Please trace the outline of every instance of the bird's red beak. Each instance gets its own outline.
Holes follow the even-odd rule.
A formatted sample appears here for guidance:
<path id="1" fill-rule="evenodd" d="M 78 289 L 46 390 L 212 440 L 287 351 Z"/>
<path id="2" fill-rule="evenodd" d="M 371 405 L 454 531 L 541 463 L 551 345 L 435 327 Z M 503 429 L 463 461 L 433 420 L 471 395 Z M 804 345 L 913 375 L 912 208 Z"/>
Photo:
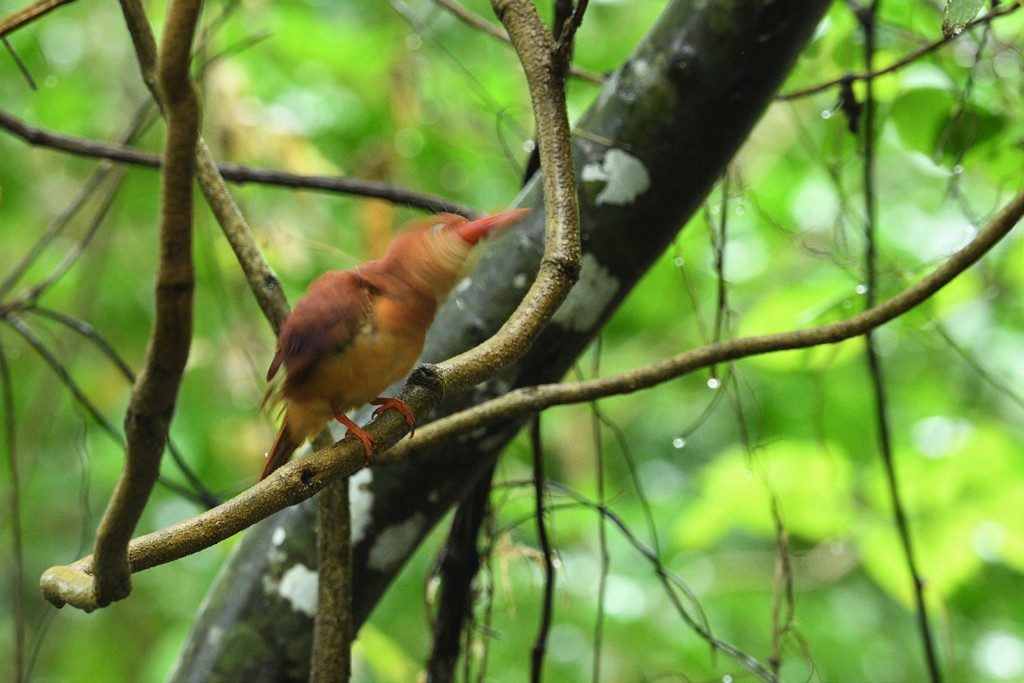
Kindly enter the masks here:
<path id="1" fill-rule="evenodd" d="M 518 222 L 529 213 L 531 209 L 521 208 L 507 211 L 480 219 L 463 223 L 452 229 L 460 238 L 470 245 L 474 245 L 489 236 L 493 233 L 511 226 Z"/>

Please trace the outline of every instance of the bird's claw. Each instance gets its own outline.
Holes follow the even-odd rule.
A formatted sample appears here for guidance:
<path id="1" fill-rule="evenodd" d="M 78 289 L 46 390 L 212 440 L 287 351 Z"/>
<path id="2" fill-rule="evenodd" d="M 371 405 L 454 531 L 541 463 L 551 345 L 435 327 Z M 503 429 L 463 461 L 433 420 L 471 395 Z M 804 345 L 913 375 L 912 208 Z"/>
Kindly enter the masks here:
<path id="1" fill-rule="evenodd" d="M 410 438 L 414 435 L 416 423 L 415 416 L 409 406 L 403 401 L 397 398 L 381 397 L 369 402 L 373 405 L 379 406 L 373 412 L 371 417 L 375 418 L 381 413 L 389 408 L 393 408 L 400 412 L 407 423 L 410 427 Z"/>
<path id="2" fill-rule="evenodd" d="M 353 430 L 349 429 L 349 433 L 354 434 L 361 442 L 364 448 L 365 457 L 364 462 L 364 467 L 369 468 L 371 465 L 371 457 L 374 450 L 374 442 L 372 437 L 365 431 L 361 429 Z"/>
<path id="3" fill-rule="evenodd" d="M 356 424 L 343 413 L 335 414 L 336 420 L 347 427 L 349 434 L 354 436 L 360 440 L 363 446 L 365 454 L 365 459 L 364 466 L 368 468 L 371 464 L 371 457 L 375 449 L 374 441 L 371 435 Z"/>

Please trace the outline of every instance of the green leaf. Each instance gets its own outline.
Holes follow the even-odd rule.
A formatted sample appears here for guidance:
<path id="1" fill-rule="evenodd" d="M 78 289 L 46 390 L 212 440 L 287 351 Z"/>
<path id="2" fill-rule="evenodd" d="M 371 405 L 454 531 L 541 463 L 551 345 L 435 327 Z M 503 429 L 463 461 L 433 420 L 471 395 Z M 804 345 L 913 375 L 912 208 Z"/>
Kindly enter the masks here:
<path id="1" fill-rule="evenodd" d="M 975 17 L 983 5 L 983 0 L 950 0 L 944 10 L 942 28 L 944 37 L 952 37 L 961 33 L 969 22 Z"/>

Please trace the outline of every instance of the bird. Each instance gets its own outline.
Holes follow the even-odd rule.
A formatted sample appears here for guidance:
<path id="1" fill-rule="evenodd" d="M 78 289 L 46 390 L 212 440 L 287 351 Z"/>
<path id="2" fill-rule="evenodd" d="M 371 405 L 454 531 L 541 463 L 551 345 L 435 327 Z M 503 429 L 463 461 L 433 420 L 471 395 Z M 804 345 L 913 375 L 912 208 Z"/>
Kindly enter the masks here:
<path id="1" fill-rule="evenodd" d="M 368 466 L 375 446 L 372 437 L 344 414 L 367 403 L 378 406 L 372 416 L 395 407 L 412 427 L 416 420 L 410 408 L 398 398 L 380 397 L 380 393 L 407 374 L 418 358 L 439 303 L 461 277 L 472 249 L 479 241 L 520 221 L 529 209 L 514 209 L 475 220 L 444 213 L 412 222 L 392 240 L 383 257 L 346 270 L 328 272 L 314 279 L 281 327 L 275 353 L 266 377 L 271 383 L 283 368 L 284 379 L 269 389 L 264 400 L 283 405 L 283 422 L 258 477 L 261 481 L 287 462 L 299 445 L 322 430 L 333 417 L 362 442 Z"/>

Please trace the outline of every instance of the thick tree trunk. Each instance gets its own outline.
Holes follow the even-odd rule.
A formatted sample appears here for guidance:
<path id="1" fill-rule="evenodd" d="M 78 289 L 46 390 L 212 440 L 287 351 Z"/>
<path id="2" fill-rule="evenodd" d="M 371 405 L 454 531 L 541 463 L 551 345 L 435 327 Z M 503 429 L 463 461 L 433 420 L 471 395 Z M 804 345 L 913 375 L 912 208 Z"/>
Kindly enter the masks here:
<path id="1" fill-rule="evenodd" d="M 829 4 L 828 0 L 676 0 L 668 8 L 633 56 L 616 72 L 578 126 L 575 155 L 580 188 L 584 259 L 580 282 L 532 350 L 514 367 L 465 395 L 451 397 L 437 411 L 438 416 L 506 392 L 508 388 L 558 380 L 701 203 L 769 103 Z M 175 681 L 299 681 L 308 678 L 316 590 L 315 507 L 311 502 L 283 511 L 248 532 L 212 589 L 171 678 Z M 361 624 L 426 534 L 490 466 L 521 424 L 499 425 L 438 452 L 422 452 L 402 466 L 377 466 L 352 479 L 355 625 Z M 496 330 L 522 297 L 542 254 L 543 216 L 536 210 L 524 224 L 489 246 L 469 289 L 441 311 L 428 341 L 424 359 L 435 362 L 466 349 Z M 535 182 L 522 205 L 539 207 L 540 195 Z"/>

